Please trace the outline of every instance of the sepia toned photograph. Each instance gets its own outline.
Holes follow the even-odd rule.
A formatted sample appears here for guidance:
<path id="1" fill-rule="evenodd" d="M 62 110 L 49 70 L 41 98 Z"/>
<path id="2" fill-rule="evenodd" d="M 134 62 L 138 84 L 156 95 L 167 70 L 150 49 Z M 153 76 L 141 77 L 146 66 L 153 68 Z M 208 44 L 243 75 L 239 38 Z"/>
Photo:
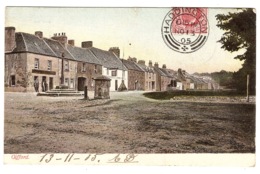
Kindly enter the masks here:
<path id="1" fill-rule="evenodd" d="M 224 154 L 255 154 L 256 100 L 256 10 L 252 8 L 197 8 L 185 7 L 135 8 L 53 7 L 10 7 L 5 7 L 4 102 L 4 154 L 10 155 L 11 160 L 25 160 L 30 158 L 30 154 L 40 154 L 36 159 L 38 163 L 47 163 L 60 160 L 64 162 L 75 161 L 91 161 L 102 162 L 101 157 L 106 154 L 112 155 L 104 160 L 108 163 L 138 163 L 140 154 Z M 62 158 L 58 154 L 66 154 Z"/>

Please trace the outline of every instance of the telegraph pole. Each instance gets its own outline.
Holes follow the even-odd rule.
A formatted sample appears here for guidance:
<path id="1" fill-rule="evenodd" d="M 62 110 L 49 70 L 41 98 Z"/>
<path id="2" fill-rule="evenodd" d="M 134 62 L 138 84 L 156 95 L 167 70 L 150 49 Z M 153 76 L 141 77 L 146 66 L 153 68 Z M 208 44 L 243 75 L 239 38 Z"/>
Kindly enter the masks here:
<path id="1" fill-rule="evenodd" d="M 249 102 L 249 73 L 247 76 L 247 102 Z"/>
<path id="2" fill-rule="evenodd" d="M 63 51 L 62 53 L 62 59 L 61 72 L 61 85 L 64 85 L 64 56 L 65 58 Z"/>

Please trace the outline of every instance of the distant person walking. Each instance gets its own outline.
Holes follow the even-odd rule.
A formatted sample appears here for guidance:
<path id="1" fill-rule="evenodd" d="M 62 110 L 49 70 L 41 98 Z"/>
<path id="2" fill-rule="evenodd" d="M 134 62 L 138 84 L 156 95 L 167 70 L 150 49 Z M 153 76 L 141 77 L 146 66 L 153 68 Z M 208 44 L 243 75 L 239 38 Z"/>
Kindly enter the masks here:
<path id="1" fill-rule="evenodd" d="M 39 78 L 35 79 L 34 83 L 34 87 L 36 92 L 39 92 L 39 83 L 38 79 Z"/>
<path id="2" fill-rule="evenodd" d="M 46 83 L 45 79 L 42 83 L 42 91 L 45 92 L 46 90 Z"/>

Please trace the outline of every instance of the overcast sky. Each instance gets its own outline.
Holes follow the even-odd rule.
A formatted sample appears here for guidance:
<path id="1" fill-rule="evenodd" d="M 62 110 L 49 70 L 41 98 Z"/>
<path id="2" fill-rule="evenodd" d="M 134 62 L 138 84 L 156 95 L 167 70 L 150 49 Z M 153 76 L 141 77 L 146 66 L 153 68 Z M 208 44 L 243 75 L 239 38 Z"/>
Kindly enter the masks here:
<path id="1" fill-rule="evenodd" d="M 167 47 L 162 38 L 161 32 L 161 28 L 163 20 L 170 8 L 50 8 L 28 7 L 6 7 L 6 26 L 14 26 L 17 32 L 24 32 L 34 34 L 35 31 L 42 31 L 44 36 L 49 38 L 55 33 L 65 32 L 69 40 L 74 38 L 76 46 L 81 46 L 81 41 L 93 41 L 94 47 L 106 50 L 115 46 L 120 48 L 121 52 L 121 57 L 126 59 L 129 56 L 145 60 L 147 64 L 149 60 L 159 63 L 159 66 L 166 64 L 168 68 L 176 70 L 180 67 L 190 73 L 199 72 L 211 72 L 223 70 L 230 71 L 237 71 L 243 62 L 233 59 L 239 53 L 230 53 L 220 48 L 221 44 L 216 42 L 221 38 L 223 31 L 216 27 L 216 20 L 215 15 L 221 13 L 234 12 L 234 9 L 208 9 L 208 19 L 210 27 L 209 37 L 204 46 L 195 52 L 186 54 L 176 52 Z M 239 54 L 244 53 L 241 50 Z"/>

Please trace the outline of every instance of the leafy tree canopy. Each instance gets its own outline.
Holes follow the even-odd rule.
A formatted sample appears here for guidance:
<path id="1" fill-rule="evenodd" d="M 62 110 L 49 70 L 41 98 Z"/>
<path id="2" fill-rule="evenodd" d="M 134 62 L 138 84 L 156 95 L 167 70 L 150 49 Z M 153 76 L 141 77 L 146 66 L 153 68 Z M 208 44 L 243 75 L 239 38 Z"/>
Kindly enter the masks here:
<path id="1" fill-rule="evenodd" d="M 232 52 L 237 51 L 243 48 L 250 52 L 255 50 L 256 40 L 256 15 L 253 9 L 242 9 L 242 11 L 237 13 L 228 13 L 228 15 L 220 14 L 216 15 L 216 18 L 218 22 L 217 25 L 220 29 L 224 30 L 225 32 L 219 41 L 222 45 L 221 49 L 222 48 L 228 51 Z M 244 60 L 248 58 L 245 53 L 234 58 L 237 58 L 241 60 Z"/>
<path id="2" fill-rule="evenodd" d="M 244 61 L 242 68 L 238 72 L 234 73 L 233 79 L 234 81 L 234 85 L 240 90 L 245 91 L 246 87 L 243 82 L 246 80 L 246 75 L 249 74 L 250 76 L 250 89 L 251 93 L 255 93 L 255 86 L 256 64 L 256 15 L 254 9 L 238 9 L 238 11 L 234 13 L 222 14 L 215 15 L 218 22 L 216 26 L 225 31 L 223 35 L 219 41 L 222 45 L 221 48 L 230 52 L 234 52 L 243 49 L 247 50 L 242 54 L 233 58 L 238 59 Z"/>

